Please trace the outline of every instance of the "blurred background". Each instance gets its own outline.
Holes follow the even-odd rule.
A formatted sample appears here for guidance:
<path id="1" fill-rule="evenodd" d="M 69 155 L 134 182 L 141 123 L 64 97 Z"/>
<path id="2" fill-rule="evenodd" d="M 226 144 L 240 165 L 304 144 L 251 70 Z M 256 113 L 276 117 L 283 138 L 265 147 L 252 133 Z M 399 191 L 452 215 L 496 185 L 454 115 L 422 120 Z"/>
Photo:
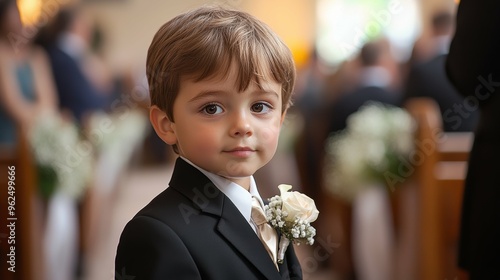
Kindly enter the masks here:
<path id="1" fill-rule="evenodd" d="M 10 222 L 9 218 L 17 218 L 15 230 L 4 227 L 0 228 L 1 279 L 49 279 L 53 280 L 100 279 L 134 279 L 123 271 L 114 271 L 114 258 L 120 233 L 127 221 L 153 197 L 167 187 L 176 155 L 154 133 L 148 121 L 149 94 L 145 70 L 146 53 L 153 36 L 161 25 L 176 15 L 204 4 L 217 4 L 248 12 L 270 25 L 291 49 L 296 63 L 298 75 L 292 107 L 282 130 L 278 152 L 272 161 L 255 175 L 263 199 L 278 194 L 277 184 L 286 183 L 314 198 L 321 214 L 314 225 L 319 230 L 314 246 L 301 245 L 297 249 L 306 279 L 465 279 L 455 264 L 461 195 L 467 157 L 477 118 L 477 106 L 465 103 L 445 78 L 444 62 L 452 34 L 458 0 L 244 0 L 205 1 L 197 0 L 172 1 L 160 0 L 0 0 L 0 165 L 11 172 L 0 179 L 9 188 L 1 193 L 1 220 Z M 396 176 L 383 180 L 363 181 L 364 185 L 380 185 L 347 198 L 334 190 L 329 175 L 332 171 L 325 162 L 335 161 L 335 155 L 326 151 L 332 135 L 340 135 L 351 127 L 349 117 L 359 111 L 368 100 L 402 109 L 413 119 L 404 127 L 411 132 L 412 147 L 393 170 L 381 168 L 377 172 Z M 9 272 L 12 251 L 8 239 L 16 239 L 14 263 L 17 272 Z M 446 157 L 455 163 L 448 165 L 441 162 Z M 15 197 L 15 203 L 5 204 L 9 197 Z"/>

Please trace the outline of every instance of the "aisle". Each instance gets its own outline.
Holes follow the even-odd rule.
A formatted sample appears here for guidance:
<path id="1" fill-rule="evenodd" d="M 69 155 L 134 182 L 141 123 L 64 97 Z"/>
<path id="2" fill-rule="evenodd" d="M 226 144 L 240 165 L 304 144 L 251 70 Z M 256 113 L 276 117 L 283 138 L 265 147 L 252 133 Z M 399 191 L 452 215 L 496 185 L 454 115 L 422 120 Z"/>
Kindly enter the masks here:
<path id="1" fill-rule="evenodd" d="M 102 227 L 93 250 L 89 255 L 87 259 L 87 271 L 84 280 L 95 280 L 97 279 L 110 280 L 114 279 L 114 260 L 119 237 L 125 225 L 133 216 L 138 211 L 167 186 L 170 178 L 172 169 L 170 165 L 129 170 L 121 182 L 120 189 L 117 194 L 113 209 L 109 209 L 111 218 L 109 222 Z"/>

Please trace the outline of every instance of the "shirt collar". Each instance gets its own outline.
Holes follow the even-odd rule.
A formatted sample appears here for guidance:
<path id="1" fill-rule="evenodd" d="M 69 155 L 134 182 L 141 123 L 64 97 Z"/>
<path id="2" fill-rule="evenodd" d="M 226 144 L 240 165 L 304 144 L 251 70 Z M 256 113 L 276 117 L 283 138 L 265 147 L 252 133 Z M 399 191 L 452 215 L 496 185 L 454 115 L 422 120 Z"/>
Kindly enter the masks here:
<path id="1" fill-rule="evenodd" d="M 228 197 L 247 221 L 250 223 L 251 221 L 252 200 L 252 196 L 256 197 L 260 203 L 263 210 L 264 209 L 264 205 L 260 195 L 257 188 L 256 183 L 253 176 L 250 176 L 250 187 L 248 192 L 241 186 L 223 177 L 207 171 L 199 167 L 184 157 L 181 156 L 181 158 L 191 165 L 197 169 L 210 179 L 214 185 Z"/>

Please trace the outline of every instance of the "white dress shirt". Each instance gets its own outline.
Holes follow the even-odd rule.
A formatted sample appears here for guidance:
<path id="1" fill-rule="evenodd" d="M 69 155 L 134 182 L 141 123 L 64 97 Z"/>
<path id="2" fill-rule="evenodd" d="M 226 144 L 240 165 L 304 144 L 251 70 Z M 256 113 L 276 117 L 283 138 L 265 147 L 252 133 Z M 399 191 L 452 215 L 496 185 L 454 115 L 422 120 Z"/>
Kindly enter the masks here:
<path id="1" fill-rule="evenodd" d="M 257 235 L 257 228 L 255 224 L 251 219 L 252 201 L 252 196 L 256 197 L 260 203 L 263 210 L 264 209 L 264 205 L 259 193 L 253 176 L 250 176 L 250 187 L 248 191 L 241 186 L 221 176 L 207 171 L 197 166 L 187 159 L 183 157 L 180 157 L 184 160 L 191 165 L 196 168 L 211 180 L 217 188 L 225 194 L 232 202 L 247 221 Z"/>

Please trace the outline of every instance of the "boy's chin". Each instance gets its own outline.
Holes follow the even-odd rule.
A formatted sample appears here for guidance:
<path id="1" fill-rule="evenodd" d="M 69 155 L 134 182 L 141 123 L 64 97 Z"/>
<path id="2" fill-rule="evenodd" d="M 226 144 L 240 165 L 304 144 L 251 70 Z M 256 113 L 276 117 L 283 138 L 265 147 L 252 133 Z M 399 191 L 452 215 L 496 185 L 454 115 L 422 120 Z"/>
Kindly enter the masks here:
<path id="1" fill-rule="evenodd" d="M 221 169 L 223 170 L 217 170 L 216 172 L 212 172 L 228 179 L 240 179 L 248 177 L 253 175 L 257 170 L 261 168 L 261 166 L 259 165 L 253 164 L 229 163 L 231 164 L 227 164 L 222 168 Z"/>

